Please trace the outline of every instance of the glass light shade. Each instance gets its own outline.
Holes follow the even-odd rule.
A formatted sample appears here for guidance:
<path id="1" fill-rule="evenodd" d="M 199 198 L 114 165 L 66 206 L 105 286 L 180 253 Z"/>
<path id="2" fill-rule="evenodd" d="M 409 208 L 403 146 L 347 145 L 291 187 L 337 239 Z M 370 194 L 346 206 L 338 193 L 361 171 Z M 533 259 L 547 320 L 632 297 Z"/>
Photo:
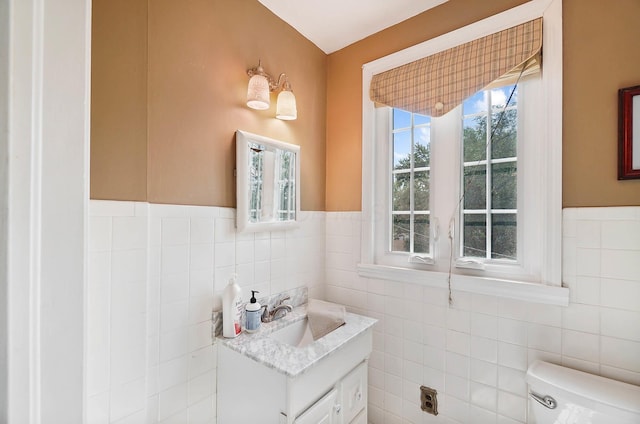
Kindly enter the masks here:
<path id="1" fill-rule="evenodd" d="M 269 84 L 267 79 L 265 76 L 256 74 L 251 77 L 248 84 L 247 97 L 247 106 L 253 109 L 262 110 L 268 109 L 270 105 L 270 97 Z"/>
<path id="2" fill-rule="evenodd" d="M 287 91 L 283 90 L 279 94 L 277 98 L 277 103 L 276 118 L 283 120 L 295 120 L 297 116 L 296 100 L 294 95 L 291 91 Z"/>

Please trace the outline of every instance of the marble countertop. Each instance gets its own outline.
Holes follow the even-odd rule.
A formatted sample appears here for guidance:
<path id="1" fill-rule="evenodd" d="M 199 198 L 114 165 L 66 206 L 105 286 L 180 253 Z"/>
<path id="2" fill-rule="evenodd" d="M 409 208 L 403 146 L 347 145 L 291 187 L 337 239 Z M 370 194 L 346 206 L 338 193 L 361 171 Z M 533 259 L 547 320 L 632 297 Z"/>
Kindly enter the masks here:
<path id="1" fill-rule="evenodd" d="M 269 323 L 262 323 L 260 330 L 255 333 L 243 332 L 235 338 L 229 338 L 218 337 L 218 341 L 225 346 L 290 377 L 297 377 L 322 359 L 332 354 L 351 340 L 357 337 L 373 326 L 378 321 L 372 318 L 350 313 L 345 314 L 345 324 L 325 336 L 302 348 L 290 345 L 270 337 L 270 334 L 288 325 L 306 318 L 306 304 L 296 308 L 279 320 Z"/>

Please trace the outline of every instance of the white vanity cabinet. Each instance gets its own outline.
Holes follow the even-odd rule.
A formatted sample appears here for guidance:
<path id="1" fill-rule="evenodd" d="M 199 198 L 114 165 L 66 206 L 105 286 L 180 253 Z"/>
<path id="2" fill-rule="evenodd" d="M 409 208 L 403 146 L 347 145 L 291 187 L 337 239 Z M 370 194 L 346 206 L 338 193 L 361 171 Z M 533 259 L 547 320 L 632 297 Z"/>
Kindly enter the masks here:
<path id="1" fill-rule="evenodd" d="M 367 361 L 364 361 L 339 382 L 330 392 L 311 406 L 294 421 L 295 424 L 353 424 L 362 423 L 366 424 L 366 419 L 367 413 L 366 409 L 367 401 L 366 391 L 367 385 Z"/>
<path id="2" fill-rule="evenodd" d="M 295 420 L 295 424 L 338 424 L 340 421 L 340 407 L 339 394 L 338 390 L 334 388 L 329 393 L 319 400 L 303 413 Z"/>
<path id="3" fill-rule="evenodd" d="M 363 410 L 362 412 L 358 414 L 350 424 L 367 424 L 367 415 L 366 410 Z"/>
<path id="4" fill-rule="evenodd" d="M 363 418 L 366 422 L 367 388 L 367 360 L 358 366 L 345 377 L 341 381 L 339 386 L 341 394 L 340 399 L 340 406 L 343 419 L 342 424 L 350 424 L 358 422 L 358 416 L 364 411 Z"/>
<path id="5" fill-rule="evenodd" d="M 218 352 L 217 385 L 217 423 L 222 424 L 338 424 L 366 424 L 367 406 L 367 359 L 371 351 L 373 331 L 369 328 L 336 350 L 316 361 L 297 375 L 289 375 L 250 358 L 245 354 L 232 349 L 221 342 Z M 313 345 L 308 352 L 313 356 Z"/>

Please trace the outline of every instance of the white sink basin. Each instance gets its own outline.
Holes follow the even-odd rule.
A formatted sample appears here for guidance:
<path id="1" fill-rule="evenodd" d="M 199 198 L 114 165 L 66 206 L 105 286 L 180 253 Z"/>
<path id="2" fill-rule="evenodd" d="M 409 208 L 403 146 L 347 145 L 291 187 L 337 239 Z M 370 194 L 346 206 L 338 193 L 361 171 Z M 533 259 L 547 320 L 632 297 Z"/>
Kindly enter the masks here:
<path id="1" fill-rule="evenodd" d="M 308 324 L 308 319 L 304 317 L 304 319 L 294 322 L 287 326 L 275 331 L 268 336 L 273 339 L 289 345 L 302 348 L 314 342 L 312 334 Z"/>

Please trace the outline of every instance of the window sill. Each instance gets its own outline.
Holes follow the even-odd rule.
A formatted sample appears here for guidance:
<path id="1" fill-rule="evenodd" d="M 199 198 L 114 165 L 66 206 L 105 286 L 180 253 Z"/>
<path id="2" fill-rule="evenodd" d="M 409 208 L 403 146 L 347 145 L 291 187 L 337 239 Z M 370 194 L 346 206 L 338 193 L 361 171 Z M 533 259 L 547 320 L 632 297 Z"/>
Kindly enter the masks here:
<path id="1" fill-rule="evenodd" d="M 452 289 L 460 291 L 519 300 L 537 303 L 562 306 L 569 306 L 569 288 L 508 280 L 460 275 L 453 274 L 452 279 Z M 358 264 L 358 274 L 363 277 L 418 284 L 431 287 L 448 289 L 447 273 L 440 272 L 422 271 L 410 269 L 370 264 Z"/>

